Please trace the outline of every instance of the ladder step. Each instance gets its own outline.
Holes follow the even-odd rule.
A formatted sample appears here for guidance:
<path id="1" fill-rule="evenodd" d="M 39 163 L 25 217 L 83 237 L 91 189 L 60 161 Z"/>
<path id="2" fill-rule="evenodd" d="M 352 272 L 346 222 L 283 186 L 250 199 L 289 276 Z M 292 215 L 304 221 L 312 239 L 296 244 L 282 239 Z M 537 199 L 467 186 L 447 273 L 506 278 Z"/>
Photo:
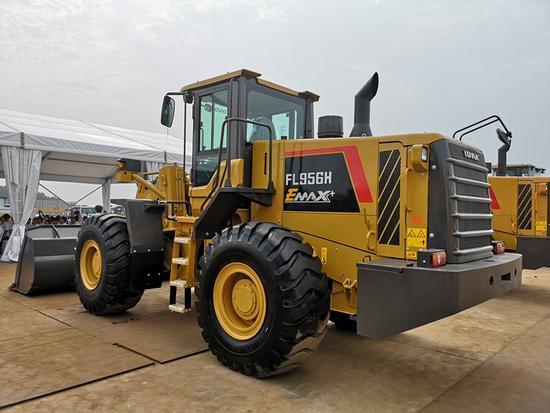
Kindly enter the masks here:
<path id="1" fill-rule="evenodd" d="M 182 265 L 188 265 L 189 259 L 187 258 L 173 258 L 172 261 L 173 264 Z"/>
<path id="2" fill-rule="evenodd" d="M 189 244 L 191 240 L 191 238 L 190 237 L 178 236 L 176 237 L 174 237 L 174 242 L 178 244 Z"/>
<path id="3" fill-rule="evenodd" d="M 185 288 L 186 286 L 186 281 L 184 280 L 179 279 L 175 280 L 171 280 L 170 282 L 170 286 L 172 287 L 181 288 Z"/>
<path id="4" fill-rule="evenodd" d="M 178 222 L 190 224 L 194 224 L 197 219 L 197 217 L 187 216 L 176 216 L 177 222 Z"/>
<path id="5" fill-rule="evenodd" d="M 187 308 L 185 308 L 184 304 L 170 304 L 169 306 L 169 310 L 173 312 L 184 313 L 185 313 L 191 310 Z"/>

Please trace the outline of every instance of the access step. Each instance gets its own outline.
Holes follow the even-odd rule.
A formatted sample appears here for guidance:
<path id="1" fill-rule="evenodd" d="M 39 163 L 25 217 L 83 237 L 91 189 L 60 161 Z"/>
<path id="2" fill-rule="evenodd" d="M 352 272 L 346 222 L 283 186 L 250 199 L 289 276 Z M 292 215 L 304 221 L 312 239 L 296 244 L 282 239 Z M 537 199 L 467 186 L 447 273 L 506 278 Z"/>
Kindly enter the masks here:
<path id="1" fill-rule="evenodd" d="M 174 303 L 176 304 L 170 304 L 168 307 L 170 312 L 175 312 L 183 314 L 189 312 L 190 310 L 190 308 L 186 308 L 184 304 Z"/>
<path id="2" fill-rule="evenodd" d="M 176 236 L 175 238 L 174 236 L 174 243 L 181 244 L 188 244 L 191 242 L 191 238 L 189 237 L 180 236 Z"/>
<path id="3" fill-rule="evenodd" d="M 172 280 L 170 281 L 170 285 L 171 287 L 180 288 L 185 288 L 186 286 L 186 281 L 184 280 L 179 279 L 177 280 Z"/>
<path id="4" fill-rule="evenodd" d="M 182 279 L 170 280 L 170 287 L 169 310 L 173 312 L 185 313 L 191 309 L 192 300 L 191 295 L 191 287 L 187 285 L 186 281 Z M 177 297 L 178 291 L 183 291 L 183 303 L 177 303 Z"/>
<path id="5" fill-rule="evenodd" d="M 182 265 L 188 265 L 189 260 L 188 258 L 176 257 L 178 258 L 173 258 L 172 261 L 173 264 Z"/>

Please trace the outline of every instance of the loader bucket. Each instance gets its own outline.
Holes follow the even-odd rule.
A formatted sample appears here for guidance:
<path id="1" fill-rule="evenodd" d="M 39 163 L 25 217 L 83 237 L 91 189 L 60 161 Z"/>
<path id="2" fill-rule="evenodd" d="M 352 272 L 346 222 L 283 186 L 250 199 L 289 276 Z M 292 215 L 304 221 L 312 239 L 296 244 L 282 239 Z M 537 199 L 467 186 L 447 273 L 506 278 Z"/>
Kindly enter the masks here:
<path id="1" fill-rule="evenodd" d="M 43 225 L 26 230 L 17 267 L 15 280 L 10 288 L 14 291 L 27 295 L 66 289 L 74 286 L 74 252 L 80 225 L 65 225 L 61 226 Z"/>

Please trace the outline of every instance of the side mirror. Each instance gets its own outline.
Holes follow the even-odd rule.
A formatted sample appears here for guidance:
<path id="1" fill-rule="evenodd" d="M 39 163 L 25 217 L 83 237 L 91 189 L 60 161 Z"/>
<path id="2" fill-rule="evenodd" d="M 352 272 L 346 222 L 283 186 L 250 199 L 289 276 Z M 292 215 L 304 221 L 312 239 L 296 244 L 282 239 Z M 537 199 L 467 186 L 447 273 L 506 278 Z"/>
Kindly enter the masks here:
<path id="1" fill-rule="evenodd" d="M 497 135 L 498 137 L 501 142 L 509 147 L 511 144 L 511 140 L 512 136 L 511 132 L 506 132 L 502 130 L 499 128 L 496 129 Z"/>
<path id="2" fill-rule="evenodd" d="M 174 99 L 167 95 L 165 95 L 163 101 L 161 113 L 161 124 L 169 128 L 172 126 L 174 116 L 175 108 L 175 103 Z"/>

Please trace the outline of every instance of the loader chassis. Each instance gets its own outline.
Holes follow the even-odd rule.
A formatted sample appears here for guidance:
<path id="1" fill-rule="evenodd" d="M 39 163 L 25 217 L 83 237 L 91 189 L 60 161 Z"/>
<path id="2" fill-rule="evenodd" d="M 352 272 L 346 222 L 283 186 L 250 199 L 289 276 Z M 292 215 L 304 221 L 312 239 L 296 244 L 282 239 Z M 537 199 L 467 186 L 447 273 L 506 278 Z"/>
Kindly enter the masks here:
<path id="1" fill-rule="evenodd" d="M 524 268 L 535 269 L 550 265 L 550 248 L 549 225 L 548 217 L 550 212 L 549 192 L 550 179 L 546 177 L 532 177 L 490 176 L 489 180 L 491 187 L 491 206 L 494 217 L 493 223 L 495 239 L 504 241 L 507 250 L 513 251 L 523 254 Z"/>
<path id="2" fill-rule="evenodd" d="M 120 170 L 117 181 L 138 183 L 138 200 L 126 202 L 126 224 L 109 215 L 95 217 L 83 227 L 77 248 L 77 258 L 88 236 L 96 240 L 104 258 L 98 290 L 115 283 L 118 288 L 106 290 L 106 301 L 88 303 L 85 290 L 80 297 L 87 309 L 98 314 L 119 310 L 133 307 L 145 289 L 158 286 L 163 259 L 170 253 L 170 311 L 187 312 L 191 306 L 191 290 L 195 289 L 199 323 L 209 347 L 222 363 L 248 375 L 263 377 L 293 368 L 316 347 L 326 332 L 329 316 L 337 325 L 346 326 L 372 337 L 385 337 L 445 317 L 507 291 L 521 282 L 521 257 L 512 253 L 493 257 L 487 175 L 481 151 L 435 133 L 371 137 L 368 117 L 356 112 L 354 131 L 362 137 L 312 139 L 313 103 L 319 97 L 309 92 L 297 92 L 261 79 L 258 73 L 242 70 L 183 87 L 184 102 L 193 101 L 193 166 L 190 183 L 179 166 L 162 167 L 154 184 L 138 171 Z M 447 265 L 437 268 L 417 265 L 418 251 L 446 251 Z M 356 96 L 356 108 L 368 108 L 370 99 L 375 96 L 379 81 L 376 74 Z M 172 240 L 172 251 L 161 249 L 163 234 Z M 126 276 L 128 295 L 120 286 Z M 163 117 L 174 108 L 163 107 Z"/>

